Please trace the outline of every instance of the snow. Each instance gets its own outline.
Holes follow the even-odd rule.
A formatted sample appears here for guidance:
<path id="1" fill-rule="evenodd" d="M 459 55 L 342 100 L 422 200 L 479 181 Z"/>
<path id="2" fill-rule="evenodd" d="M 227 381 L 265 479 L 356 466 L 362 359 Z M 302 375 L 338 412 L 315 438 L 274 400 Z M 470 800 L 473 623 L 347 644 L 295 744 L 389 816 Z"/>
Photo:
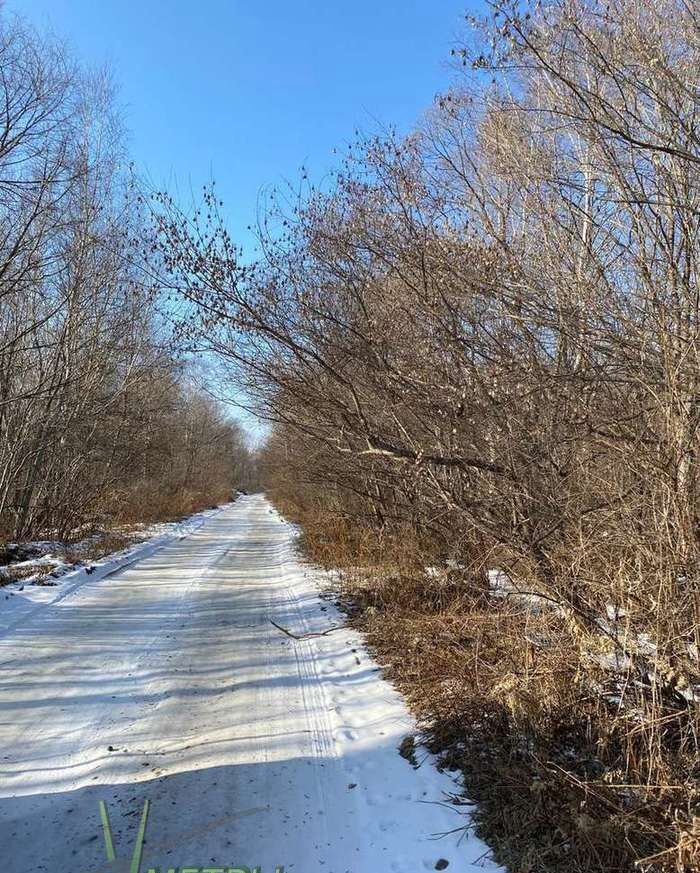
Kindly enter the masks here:
<path id="1" fill-rule="evenodd" d="M 41 608 L 54 604 L 75 591 L 89 579 L 98 581 L 153 553 L 160 548 L 176 539 L 182 539 L 198 529 L 205 521 L 227 508 L 229 504 L 201 512 L 176 522 L 157 523 L 144 528 L 139 532 L 145 539 L 132 546 L 85 565 L 67 564 L 58 554 L 64 544 L 55 542 L 39 542 L 28 544 L 43 555 L 12 563 L 11 568 L 50 566 L 52 570 L 49 582 L 36 583 L 37 575 L 23 578 L 0 587 L 0 635 L 23 622 Z"/>
<path id="2" fill-rule="evenodd" d="M 284 864 L 285 871 L 412 871 L 447 867 L 460 872 L 495 869 L 485 845 L 463 829 L 470 823 L 463 808 L 448 802 L 461 789 L 454 776 L 439 772 L 425 752 L 417 769 L 397 753 L 400 743 L 417 729 L 399 693 L 384 679 L 355 631 L 343 626 L 343 616 L 319 594 L 325 575 L 300 563 L 294 553 L 295 533 L 261 496 L 246 496 L 221 511 L 206 514 L 187 532 L 166 534 L 102 564 L 95 573 L 66 576 L 56 588 L 40 589 L 28 608 L 0 601 L 6 628 L 0 639 L 0 840 L 8 873 L 28 870 L 127 870 L 144 799 L 151 801 L 141 873 L 154 867 L 260 866 L 264 873 Z M 107 805 L 118 861 L 106 864 L 97 801 Z"/>

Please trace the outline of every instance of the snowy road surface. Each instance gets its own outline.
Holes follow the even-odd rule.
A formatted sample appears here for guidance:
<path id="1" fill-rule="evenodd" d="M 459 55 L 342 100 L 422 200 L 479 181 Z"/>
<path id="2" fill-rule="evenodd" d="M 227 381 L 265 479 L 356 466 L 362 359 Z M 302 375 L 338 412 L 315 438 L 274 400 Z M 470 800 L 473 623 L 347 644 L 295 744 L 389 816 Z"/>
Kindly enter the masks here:
<path id="1" fill-rule="evenodd" d="M 369 873 L 432 870 L 449 862 L 448 871 L 494 869 L 481 842 L 455 834 L 434 838 L 466 823 L 462 813 L 440 802 L 457 786 L 426 761 L 417 771 L 397 753 L 397 746 L 413 726 L 400 697 L 368 657 L 357 634 L 347 628 L 297 642 L 273 626 L 270 619 L 297 634 L 326 629 L 343 621 L 333 607 L 322 602 L 312 571 L 299 565 L 292 553 L 293 533 L 262 496 L 245 497 L 209 518 L 190 536 L 167 544 L 116 574 L 94 581 L 92 577 L 0 634 L 0 847 L 5 873 L 128 871 L 145 800 L 150 802 L 140 869 L 258 867 L 265 873 L 282 864 L 288 873 Z M 105 801 L 116 859 L 108 862 L 98 801 Z"/>

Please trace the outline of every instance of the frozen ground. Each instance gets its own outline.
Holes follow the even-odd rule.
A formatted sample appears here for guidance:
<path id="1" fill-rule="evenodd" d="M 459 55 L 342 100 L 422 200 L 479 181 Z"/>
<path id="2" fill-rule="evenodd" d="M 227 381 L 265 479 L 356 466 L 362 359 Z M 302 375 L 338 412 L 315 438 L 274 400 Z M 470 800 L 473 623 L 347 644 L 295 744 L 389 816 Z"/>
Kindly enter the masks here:
<path id="1" fill-rule="evenodd" d="M 318 581 L 292 554 L 293 532 L 259 495 L 203 517 L 186 532 L 139 545 L 123 566 L 107 561 L 96 572 L 68 575 L 42 599 L 25 601 L 26 590 L 0 602 L 4 626 L 0 633 L 0 844 L 6 871 L 127 871 L 145 799 L 150 801 L 141 869 L 259 867 L 265 873 L 282 864 L 288 872 L 369 873 L 445 869 L 457 871 L 495 869 L 482 842 L 461 833 L 465 811 L 444 801 L 459 788 L 427 760 L 416 770 L 396 751 L 402 739 L 415 729 L 398 693 L 383 679 L 353 631 L 344 628 L 297 641 L 272 625 L 272 620 L 298 637 L 340 625 L 343 618 L 318 596 Z M 105 800 L 118 860 L 107 862 L 97 803 Z"/>

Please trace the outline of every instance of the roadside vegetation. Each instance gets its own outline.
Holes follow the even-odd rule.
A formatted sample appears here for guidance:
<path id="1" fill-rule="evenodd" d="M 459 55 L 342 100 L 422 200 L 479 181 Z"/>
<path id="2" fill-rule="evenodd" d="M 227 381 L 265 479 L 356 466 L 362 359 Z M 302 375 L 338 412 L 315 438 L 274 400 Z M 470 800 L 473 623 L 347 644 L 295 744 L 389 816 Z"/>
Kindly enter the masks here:
<path id="1" fill-rule="evenodd" d="M 257 466 L 239 428 L 204 389 L 189 363 L 198 352 L 216 363 L 217 387 L 243 393 L 272 430 L 259 460 L 267 489 L 283 514 L 301 523 L 309 557 L 339 571 L 339 597 L 419 716 L 424 739 L 445 765 L 463 771 L 476 826 L 502 862 L 518 873 L 607 870 L 682 873 L 700 868 L 700 235 L 700 20 L 688 0 L 494 0 L 454 53 L 456 78 L 408 135 L 358 136 L 330 182 L 271 198 L 260 224 L 261 257 L 245 262 L 227 230 L 215 187 L 205 189 L 200 207 L 187 212 L 164 192 L 145 192 L 131 169 L 108 77 L 81 70 L 62 47 L 7 17 L 0 28 L 0 564 L 45 557 L 36 541 L 107 551 L 136 524 L 188 514 L 254 485 Z M 420 764 L 420 749 L 408 738 L 401 752 Z"/>
<path id="2" fill-rule="evenodd" d="M 699 721 L 700 670 L 699 337 L 700 26 L 694 4 L 679 0 L 546 0 L 542 3 L 494 2 L 453 57 L 463 75 L 438 98 L 411 134 L 357 138 L 331 184 L 273 202 L 261 225 L 262 260 L 243 265 L 209 189 L 197 214 L 185 214 L 164 194 L 157 196 L 158 265 L 163 283 L 198 312 L 182 320 L 180 335 L 218 354 L 273 428 L 263 458 L 267 486 L 283 513 L 301 522 L 310 557 L 340 570 L 346 605 L 420 715 L 429 746 L 465 773 L 467 795 L 479 801 L 475 820 L 499 859 L 515 871 L 691 871 L 700 866 Z"/>
<path id="3" fill-rule="evenodd" d="M 88 541 L 93 556 L 121 541 L 118 526 L 177 517 L 230 498 L 233 490 L 251 475 L 251 457 L 239 427 L 201 390 L 165 327 L 167 311 L 148 270 L 149 238 L 138 180 L 131 169 L 108 76 L 82 70 L 61 44 L 41 36 L 20 21 L 4 16 L 0 22 L 0 545 L 41 539 L 60 544 Z M 1 547 L 0 564 L 34 553 Z"/>

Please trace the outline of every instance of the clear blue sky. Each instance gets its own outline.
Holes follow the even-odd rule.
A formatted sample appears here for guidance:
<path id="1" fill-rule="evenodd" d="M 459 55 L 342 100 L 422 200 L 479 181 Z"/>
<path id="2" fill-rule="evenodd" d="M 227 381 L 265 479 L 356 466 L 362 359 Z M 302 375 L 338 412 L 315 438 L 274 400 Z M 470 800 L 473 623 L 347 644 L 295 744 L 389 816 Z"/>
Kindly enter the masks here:
<path id="1" fill-rule="evenodd" d="M 235 239 L 251 250 L 245 226 L 254 221 L 259 190 L 284 179 L 296 180 L 303 164 L 313 180 L 319 181 L 334 164 L 333 148 L 347 144 L 357 127 L 369 132 L 379 123 L 407 130 L 451 78 L 450 49 L 462 30 L 466 8 L 484 4 L 477 0 L 215 0 L 6 0 L 4 7 L 67 40 L 87 64 L 110 67 L 119 86 L 134 159 L 156 184 L 176 185 L 184 193 L 215 177 Z"/>

